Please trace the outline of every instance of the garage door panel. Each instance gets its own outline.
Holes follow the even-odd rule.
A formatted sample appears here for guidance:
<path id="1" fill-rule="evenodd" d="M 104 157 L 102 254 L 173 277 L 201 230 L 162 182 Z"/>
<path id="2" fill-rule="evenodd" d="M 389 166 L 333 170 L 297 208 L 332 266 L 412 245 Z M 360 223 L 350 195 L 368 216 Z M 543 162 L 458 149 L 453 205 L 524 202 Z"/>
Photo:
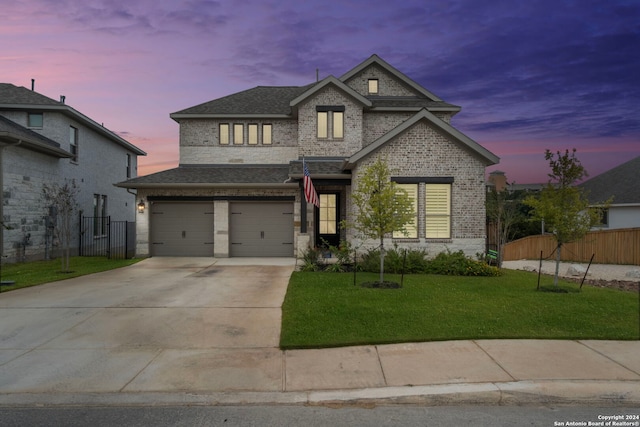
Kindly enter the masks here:
<path id="1" fill-rule="evenodd" d="M 293 204 L 288 202 L 274 203 L 244 202 L 240 203 L 233 203 L 231 207 L 231 222 L 230 226 L 231 234 L 231 256 L 280 257 L 288 257 L 293 256 Z"/>
<path id="2" fill-rule="evenodd" d="M 154 202 L 151 208 L 151 255 L 156 256 L 213 256 L 214 217 L 212 204 L 208 202 Z"/>

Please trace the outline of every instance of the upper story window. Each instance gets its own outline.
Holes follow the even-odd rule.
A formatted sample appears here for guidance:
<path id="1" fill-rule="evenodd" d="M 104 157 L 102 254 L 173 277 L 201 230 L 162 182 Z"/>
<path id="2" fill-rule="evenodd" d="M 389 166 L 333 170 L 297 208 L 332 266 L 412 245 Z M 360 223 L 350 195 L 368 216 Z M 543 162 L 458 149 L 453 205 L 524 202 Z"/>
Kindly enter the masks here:
<path id="1" fill-rule="evenodd" d="M 229 145 L 230 139 L 230 132 L 229 124 L 224 123 L 219 125 L 219 143 L 222 145 Z"/>
<path id="2" fill-rule="evenodd" d="M 233 139 L 234 145 L 242 145 L 244 142 L 244 138 L 243 134 L 244 126 L 243 124 L 234 124 L 233 129 Z"/>
<path id="3" fill-rule="evenodd" d="M 272 125 L 270 124 L 263 124 L 262 127 L 262 144 L 265 145 L 271 145 L 272 143 Z"/>
<path id="4" fill-rule="evenodd" d="M 377 95 L 379 92 L 379 83 L 378 79 L 369 79 L 368 82 L 368 93 L 372 95 Z"/>
<path id="5" fill-rule="evenodd" d="M 258 143 L 258 125 L 256 124 L 249 124 L 248 127 L 248 144 L 251 145 L 257 145 Z"/>
<path id="6" fill-rule="evenodd" d="M 126 178 L 131 178 L 132 174 L 132 158 L 131 154 L 127 153 L 126 156 Z"/>
<path id="7" fill-rule="evenodd" d="M 340 139 L 344 138 L 344 116 L 345 106 L 316 106 L 317 116 L 317 137 L 320 139 L 328 139 L 330 134 L 332 139 Z"/>
<path id="8" fill-rule="evenodd" d="M 328 112 L 324 111 L 317 111 L 317 138 L 328 138 Z"/>
<path id="9" fill-rule="evenodd" d="M 28 127 L 33 128 L 42 128 L 43 126 L 43 113 L 28 113 Z"/>
<path id="10" fill-rule="evenodd" d="M 70 153 L 74 156 L 70 159 L 74 162 L 78 162 L 78 129 L 72 126 L 70 126 L 69 143 L 70 141 Z"/>

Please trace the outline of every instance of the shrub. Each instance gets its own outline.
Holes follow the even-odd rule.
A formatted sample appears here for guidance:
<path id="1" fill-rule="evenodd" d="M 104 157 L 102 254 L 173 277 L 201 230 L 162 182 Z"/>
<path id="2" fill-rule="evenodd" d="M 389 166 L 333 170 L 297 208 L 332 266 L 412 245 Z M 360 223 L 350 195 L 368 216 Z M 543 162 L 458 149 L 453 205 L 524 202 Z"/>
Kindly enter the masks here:
<path id="1" fill-rule="evenodd" d="M 500 272 L 498 268 L 486 264 L 486 263 L 470 259 L 461 251 L 452 253 L 448 251 L 439 254 L 429 262 L 425 273 L 447 275 L 470 276 L 499 276 Z"/>
<path id="2" fill-rule="evenodd" d="M 421 273 L 425 272 L 427 266 L 426 255 L 426 251 L 422 250 L 407 250 L 405 260 L 405 250 L 395 248 L 387 251 L 384 262 L 384 266 L 385 272 L 392 273 L 402 273 L 404 262 L 404 272 L 408 274 L 413 273 Z M 379 266 L 380 262 L 379 257 L 380 249 L 369 250 L 369 251 L 363 255 L 358 264 L 359 269 L 363 271 L 370 272 L 379 273 Z"/>
<path id="3" fill-rule="evenodd" d="M 302 259 L 302 264 L 299 270 L 308 272 L 313 271 L 318 271 L 322 269 L 322 266 L 320 260 L 321 250 L 317 248 L 313 248 L 309 247 L 303 254 Z"/>

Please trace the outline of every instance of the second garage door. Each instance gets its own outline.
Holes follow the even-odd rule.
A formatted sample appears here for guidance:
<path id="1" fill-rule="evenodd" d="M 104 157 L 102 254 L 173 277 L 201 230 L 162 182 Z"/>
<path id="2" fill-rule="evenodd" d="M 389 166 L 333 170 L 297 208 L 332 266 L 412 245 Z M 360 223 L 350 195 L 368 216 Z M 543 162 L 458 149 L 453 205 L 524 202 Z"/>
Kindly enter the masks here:
<path id="1" fill-rule="evenodd" d="M 287 202 L 235 202 L 230 204 L 230 230 L 231 256 L 243 257 L 293 257 L 293 242 L 294 238 L 293 217 L 293 203 Z"/>
<path id="2" fill-rule="evenodd" d="M 214 221 L 213 202 L 154 202 L 151 206 L 151 256 L 213 256 Z"/>

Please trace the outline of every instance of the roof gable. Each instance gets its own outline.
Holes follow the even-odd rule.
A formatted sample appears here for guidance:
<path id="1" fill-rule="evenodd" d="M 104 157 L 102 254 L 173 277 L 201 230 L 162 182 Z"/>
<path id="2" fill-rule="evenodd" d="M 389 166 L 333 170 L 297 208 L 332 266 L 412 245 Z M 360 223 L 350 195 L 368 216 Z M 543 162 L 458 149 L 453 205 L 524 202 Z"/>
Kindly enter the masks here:
<path id="1" fill-rule="evenodd" d="M 627 204 L 636 204 L 640 203 L 640 185 L 637 184 L 640 180 L 640 156 L 631 160 L 592 178 L 579 185 L 587 192 L 587 197 L 590 203 L 595 204 L 604 202 L 613 196 L 612 205 Z"/>
<path id="2" fill-rule="evenodd" d="M 355 91 L 344 83 L 333 76 L 328 76 L 328 77 L 314 85 L 294 99 L 289 104 L 294 108 L 305 100 L 314 95 L 326 87 L 331 86 L 335 87 L 354 99 L 362 105 L 370 108 L 372 105 L 371 101 L 357 92 Z"/>
<path id="3" fill-rule="evenodd" d="M 424 120 L 457 141 L 463 146 L 480 157 L 488 165 L 499 163 L 499 158 L 476 142 L 430 112 L 425 109 L 423 109 L 412 117 L 401 124 L 386 134 L 353 155 L 348 160 L 349 165 L 353 165 L 400 135 L 420 121 Z"/>
<path id="4" fill-rule="evenodd" d="M 377 55 L 375 54 L 339 78 L 342 82 L 346 82 L 369 67 L 376 65 L 380 67 L 399 81 L 421 95 L 433 101 L 441 102 L 444 101 L 423 87 L 389 64 Z"/>

